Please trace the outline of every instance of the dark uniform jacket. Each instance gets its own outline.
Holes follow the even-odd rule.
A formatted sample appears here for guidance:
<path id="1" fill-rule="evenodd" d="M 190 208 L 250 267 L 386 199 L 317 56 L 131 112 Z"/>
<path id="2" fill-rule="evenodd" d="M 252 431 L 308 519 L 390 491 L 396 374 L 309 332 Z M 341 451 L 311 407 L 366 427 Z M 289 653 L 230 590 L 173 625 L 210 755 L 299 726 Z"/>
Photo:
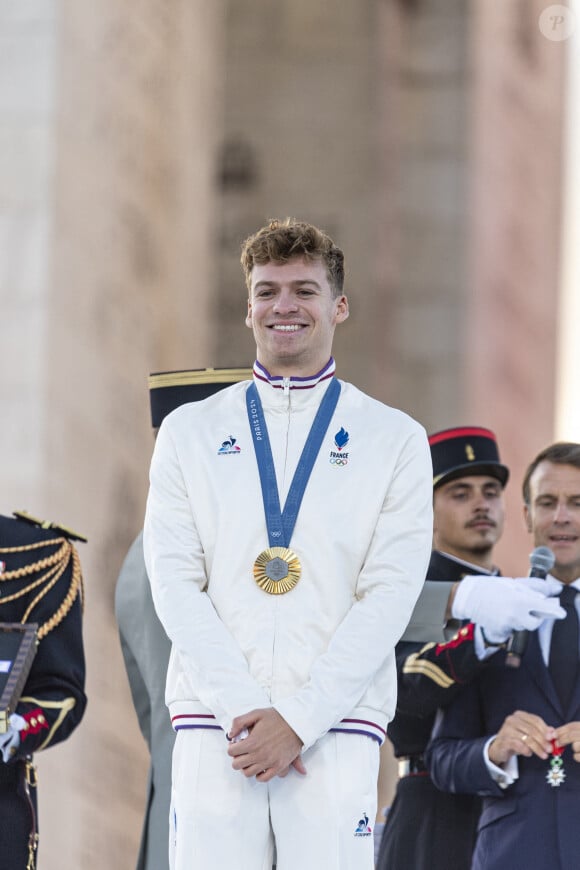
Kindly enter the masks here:
<path id="1" fill-rule="evenodd" d="M 15 712 L 26 721 L 20 733 L 20 744 L 5 763 L 0 755 L 0 866 L 16 870 L 34 869 L 37 839 L 36 794 L 32 754 L 66 739 L 82 719 L 86 704 L 84 691 L 85 671 L 82 637 L 82 578 L 78 555 L 66 532 L 59 528 L 42 528 L 25 520 L 0 516 L 0 623 L 36 623 L 38 645 L 33 663 Z"/>
<path id="2" fill-rule="evenodd" d="M 457 695 L 486 665 L 476 657 L 473 639 L 474 625 L 470 624 L 461 626 L 457 622 L 455 635 L 446 643 L 426 643 L 400 642 L 397 646 L 398 696 L 396 716 L 387 729 L 397 758 L 408 760 L 409 773 L 399 780 L 393 806 L 387 816 L 376 870 L 469 870 L 480 804 L 476 796 L 452 795 L 437 791 L 426 771 L 423 755 L 429 740 L 438 710 L 447 706 Z M 428 581 L 460 581 L 465 575 L 475 573 L 474 567 L 433 550 L 427 574 Z"/>

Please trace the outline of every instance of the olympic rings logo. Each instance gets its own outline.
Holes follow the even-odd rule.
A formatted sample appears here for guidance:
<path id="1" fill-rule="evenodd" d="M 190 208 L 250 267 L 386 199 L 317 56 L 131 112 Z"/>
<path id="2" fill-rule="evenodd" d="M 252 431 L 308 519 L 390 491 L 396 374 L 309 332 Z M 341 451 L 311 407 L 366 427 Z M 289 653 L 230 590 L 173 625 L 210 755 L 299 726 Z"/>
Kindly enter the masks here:
<path id="1" fill-rule="evenodd" d="M 348 463 L 348 459 L 344 458 L 336 457 L 331 457 L 329 460 L 330 464 L 338 467 L 342 467 L 347 465 Z"/>

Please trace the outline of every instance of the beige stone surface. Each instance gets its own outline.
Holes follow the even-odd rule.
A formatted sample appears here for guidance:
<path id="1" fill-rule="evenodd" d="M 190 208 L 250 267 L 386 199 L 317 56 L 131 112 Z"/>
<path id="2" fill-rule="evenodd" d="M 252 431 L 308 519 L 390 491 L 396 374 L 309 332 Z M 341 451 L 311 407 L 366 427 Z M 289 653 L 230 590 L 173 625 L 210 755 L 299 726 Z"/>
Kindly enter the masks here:
<path id="1" fill-rule="evenodd" d="M 240 242 L 269 218 L 292 216 L 313 221 L 326 229 L 347 252 L 347 289 L 351 302 L 351 317 L 337 333 L 336 355 L 341 376 L 355 379 L 364 387 L 371 389 L 371 364 L 366 350 L 376 302 L 376 277 L 369 242 L 374 233 L 377 196 L 375 185 L 377 158 L 377 90 L 374 84 L 376 5 L 349 0 L 340 4 L 280 2 L 274 6 L 267 0 L 252 0 L 242 5 L 230 2 L 226 30 L 227 70 L 224 103 L 224 137 L 220 167 L 224 167 L 224 153 L 236 153 L 244 171 L 237 178 L 221 174 L 218 195 L 220 231 L 215 253 L 219 264 L 218 292 L 221 317 L 217 348 L 219 357 L 232 365 L 252 359 L 254 351 L 251 336 L 244 325 L 245 291 L 239 266 Z"/>
<path id="2" fill-rule="evenodd" d="M 464 409 L 467 418 L 484 422 L 498 433 L 504 460 L 511 467 L 512 479 L 506 491 L 507 509 L 506 531 L 498 549 L 498 559 L 505 573 L 526 574 L 532 545 L 521 518 L 521 480 L 529 460 L 555 438 L 556 357 L 561 244 L 562 140 L 567 42 L 553 42 L 542 36 L 537 20 L 545 4 L 541 2 L 494 4 L 481 0 L 476 5 L 473 31 L 472 152 L 472 184 L 470 192 L 471 231 L 469 272 L 470 300 L 464 348 L 466 393 Z"/>
<path id="3" fill-rule="evenodd" d="M 0 502 L 4 510 L 29 504 L 34 495 L 41 472 L 45 422 L 42 410 L 42 381 L 48 310 L 45 293 L 51 219 L 47 204 L 52 181 L 53 165 L 52 141 L 56 94 L 53 71 L 56 35 L 55 15 L 51 4 L 30 1 L 26 4 L 4 3 L 0 5 L 0 302 L 2 332 L 2 355 L 0 385 L 0 404 L 4 411 L 5 424 L 0 428 L 0 455 L 11 459 L 2 461 L 2 482 Z M 18 495 L 18 504 L 11 504 L 11 494 Z"/>
<path id="4" fill-rule="evenodd" d="M 2 501 L 3 511 L 25 506 L 36 514 L 58 520 L 87 534 L 90 544 L 80 547 L 86 586 L 87 713 L 82 725 L 67 744 L 40 755 L 41 866 L 47 870 L 73 866 L 122 870 L 134 865 L 143 812 L 147 758 L 129 697 L 113 612 L 114 583 L 127 547 L 142 521 L 152 440 L 148 410 L 147 375 L 151 371 L 212 364 L 212 258 L 206 254 L 213 235 L 212 170 L 219 121 L 221 4 L 181 2 L 168 5 L 150 0 L 136 6 L 129 2 L 64 2 L 4 4 L 0 137 L 8 155 L 0 170 L 0 241 L 4 254 L 0 286 L 10 327 L 1 380 L 5 411 L 11 425 L 2 431 Z"/>

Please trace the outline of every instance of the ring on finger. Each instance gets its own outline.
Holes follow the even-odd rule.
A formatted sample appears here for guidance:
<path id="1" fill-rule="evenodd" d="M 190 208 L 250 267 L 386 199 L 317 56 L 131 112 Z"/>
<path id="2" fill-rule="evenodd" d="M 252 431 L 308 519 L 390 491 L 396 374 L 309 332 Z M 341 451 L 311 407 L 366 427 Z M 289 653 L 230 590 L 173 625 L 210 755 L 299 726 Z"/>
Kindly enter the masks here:
<path id="1" fill-rule="evenodd" d="M 528 734 L 524 734 L 521 736 L 521 740 L 525 743 L 528 739 L 529 735 Z"/>

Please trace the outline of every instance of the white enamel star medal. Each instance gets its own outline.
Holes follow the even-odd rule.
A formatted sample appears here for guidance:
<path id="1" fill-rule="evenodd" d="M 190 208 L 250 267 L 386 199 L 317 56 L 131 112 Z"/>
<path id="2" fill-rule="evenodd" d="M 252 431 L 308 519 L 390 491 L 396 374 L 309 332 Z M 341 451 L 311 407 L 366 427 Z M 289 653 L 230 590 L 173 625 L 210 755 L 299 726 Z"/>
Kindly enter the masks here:
<path id="1" fill-rule="evenodd" d="M 561 757 L 565 747 L 557 747 L 554 739 L 551 741 L 552 749 L 552 756 L 550 760 L 550 764 L 549 769 L 546 775 L 546 780 L 551 787 L 558 787 L 565 781 L 566 775 L 564 769 L 563 761 Z"/>

